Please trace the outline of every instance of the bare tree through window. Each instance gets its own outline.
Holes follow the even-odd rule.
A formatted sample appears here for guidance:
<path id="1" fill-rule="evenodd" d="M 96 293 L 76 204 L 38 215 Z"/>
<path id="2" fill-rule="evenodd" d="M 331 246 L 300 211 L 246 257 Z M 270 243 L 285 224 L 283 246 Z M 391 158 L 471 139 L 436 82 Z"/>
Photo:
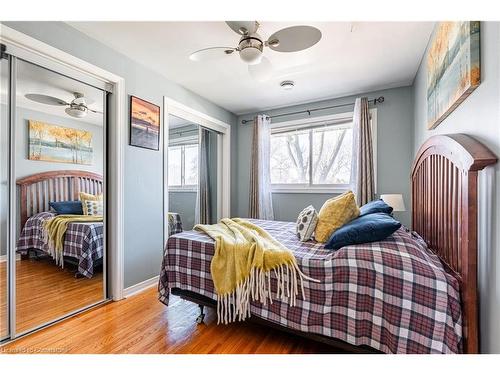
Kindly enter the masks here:
<path id="1" fill-rule="evenodd" d="M 272 184 L 289 185 L 325 185 L 348 184 L 350 180 L 352 145 L 352 124 L 326 126 L 303 130 L 295 130 L 273 134 L 271 138 L 271 158 L 270 163 Z"/>

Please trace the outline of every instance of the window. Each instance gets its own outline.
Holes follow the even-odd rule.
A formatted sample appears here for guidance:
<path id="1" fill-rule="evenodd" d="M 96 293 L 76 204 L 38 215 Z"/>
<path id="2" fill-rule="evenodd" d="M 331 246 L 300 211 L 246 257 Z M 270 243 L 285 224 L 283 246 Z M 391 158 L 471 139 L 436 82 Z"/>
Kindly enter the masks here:
<path id="1" fill-rule="evenodd" d="M 168 183 L 169 187 L 177 189 L 187 189 L 185 190 L 195 189 L 198 184 L 198 144 L 187 144 L 183 145 L 168 146 Z"/>
<path id="2" fill-rule="evenodd" d="M 271 181 L 273 191 L 299 190 L 306 191 L 332 190 L 336 189 L 341 190 L 348 188 L 350 181 L 352 154 L 352 121 L 348 120 L 341 122 L 337 118 L 336 122 L 330 121 L 307 123 L 273 129 L 271 137 L 270 161 Z"/>

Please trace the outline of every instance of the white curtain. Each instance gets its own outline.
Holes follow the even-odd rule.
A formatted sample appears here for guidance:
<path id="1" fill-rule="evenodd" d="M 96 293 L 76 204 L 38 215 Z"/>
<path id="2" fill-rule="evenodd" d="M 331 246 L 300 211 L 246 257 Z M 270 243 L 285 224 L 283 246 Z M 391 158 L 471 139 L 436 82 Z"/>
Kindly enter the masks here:
<path id="1" fill-rule="evenodd" d="M 357 98 L 355 102 L 353 120 L 353 143 L 351 178 L 351 188 L 355 195 L 358 205 L 366 204 L 374 199 L 374 178 L 373 155 L 372 133 L 370 116 L 367 97 Z"/>
<path id="2" fill-rule="evenodd" d="M 252 218 L 268 220 L 274 220 L 274 216 L 272 202 L 270 174 L 270 138 L 271 134 L 270 127 L 270 120 L 268 116 L 264 115 L 259 115 L 254 118 L 251 160 L 250 187 L 249 196 L 249 217 Z"/>

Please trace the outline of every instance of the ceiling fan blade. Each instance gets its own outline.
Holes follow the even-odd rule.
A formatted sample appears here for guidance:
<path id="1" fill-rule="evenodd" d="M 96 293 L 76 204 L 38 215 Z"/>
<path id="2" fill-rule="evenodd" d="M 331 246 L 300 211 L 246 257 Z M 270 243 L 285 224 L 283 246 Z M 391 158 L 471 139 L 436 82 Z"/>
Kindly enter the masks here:
<path id="1" fill-rule="evenodd" d="M 273 73 L 273 67 L 271 63 L 267 57 L 263 56 L 260 63 L 252 65 L 248 65 L 248 69 L 250 76 L 259 82 L 264 82 L 268 80 L 272 77 Z"/>
<path id="2" fill-rule="evenodd" d="M 40 103 L 48 105 L 61 106 L 69 105 L 70 104 L 61 99 L 47 95 L 39 94 L 25 94 L 25 97 L 30 100 Z"/>
<path id="3" fill-rule="evenodd" d="M 211 48 L 206 48 L 193 52 L 189 57 L 190 60 L 198 62 L 210 61 L 214 60 L 221 59 L 232 54 L 236 49 L 232 47 L 209 47 Z"/>
<path id="4" fill-rule="evenodd" d="M 75 97 L 75 99 L 73 99 L 72 103 L 80 104 L 84 104 L 86 106 L 90 105 L 94 103 L 94 100 L 91 99 L 87 97 L 82 93 L 74 92 L 73 94 Z"/>
<path id="5" fill-rule="evenodd" d="M 280 52 L 294 52 L 306 49 L 316 44 L 322 37 L 321 31 L 314 27 L 310 26 L 294 26 L 285 28 L 278 31 L 271 35 L 267 43 L 270 49 Z"/>
<path id="6" fill-rule="evenodd" d="M 235 32 L 240 35 L 252 34 L 256 32 L 259 26 L 258 22 L 256 21 L 226 21 L 226 24 Z"/>
<path id="7" fill-rule="evenodd" d="M 103 112 L 91 109 L 87 107 L 87 110 L 91 112 L 99 114 L 103 114 Z"/>

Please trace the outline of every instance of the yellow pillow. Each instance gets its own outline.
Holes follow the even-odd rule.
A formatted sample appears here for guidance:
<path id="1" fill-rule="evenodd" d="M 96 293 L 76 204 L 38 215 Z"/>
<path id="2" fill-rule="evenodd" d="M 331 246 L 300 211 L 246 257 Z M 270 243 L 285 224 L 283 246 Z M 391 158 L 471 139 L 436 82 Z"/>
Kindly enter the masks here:
<path id="1" fill-rule="evenodd" d="M 97 202 L 102 202 L 103 198 L 103 194 L 94 195 L 83 192 L 80 192 L 79 195 L 80 200 L 82 204 L 82 207 L 84 215 L 96 214 L 94 212 L 90 213 L 89 212 L 88 207 L 89 207 L 86 203 L 86 201 Z M 102 212 L 102 207 L 101 210 Z"/>
<path id="2" fill-rule="evenodd" d="M 356 203 L 354 194 L 352 191 L 348 191 L 339 196 L 327 200 L 323 205 L 318 215 L 318 223 L 315 232 L 315 237 L 316 241 L 323 243 L 327 242 L 333 232 L 334 232 L 348 222 L 359 216 L 360 212 L 359 208 Z"/>

